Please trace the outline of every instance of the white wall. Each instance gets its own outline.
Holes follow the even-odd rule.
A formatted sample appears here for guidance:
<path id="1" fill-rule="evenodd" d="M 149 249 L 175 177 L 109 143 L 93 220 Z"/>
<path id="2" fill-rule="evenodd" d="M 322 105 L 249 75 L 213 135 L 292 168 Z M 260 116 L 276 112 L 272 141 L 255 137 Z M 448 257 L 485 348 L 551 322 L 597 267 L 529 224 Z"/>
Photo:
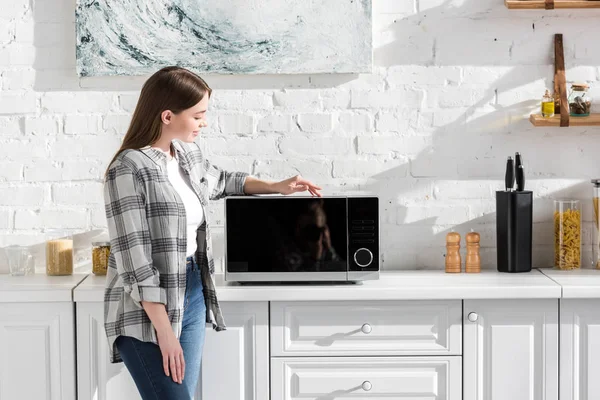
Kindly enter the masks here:
<path id="1" fill-rule="evenodd" d="M 535 191 L 534 262 L 539 266 L 550 266 L 553 258 L 552 200 L 560 196 L 584 200 L 586 261 L 591 249 L 591 178 L 600 177 L 598 162 L 600 128 L 532 128 L 526 117 L 537 108 L 544 90 L 553 86 L 553 34 L 564 33 L 568 81 L 586 81 L 593 84 L 600 104 L 600 10 L 508 11 L 500 0 L 374 0 L 374 71 L 369 75 L 204 76 L 215 91 L 209 114 L 211 126 L 200 140 L 216 163 L 228 168 L 244 170 L 265 178 L 283 178 L 298 172 L 324 186 L 326 192 L 361 189 L 375 192 L 381 197 L 384 269 L 416 268 L 442 268 L 446 232 L 453 228 L 464 234 L 473 229 L 482 234 L 482 252 L 485 268 L 495 268 L 495 190 L 502 188 L 506 157 L 519 150 L 523 155 L 527 172 L 527 187 Z M 64 227 L 80 233 L 105 227 L 101 175 L 122 139 L 145 77 L 102 77 L 79 79 L 75 72 L 74 0 L 3 0 L 0 14 L 0 245 L 42 243 L 45 228 Z M 222 203 L 215 203 L 210 210 L 217 225 L 214 248 L 222 255 Z M 80 256 L 88 256 L 88 249 L 81 249 Z"/>

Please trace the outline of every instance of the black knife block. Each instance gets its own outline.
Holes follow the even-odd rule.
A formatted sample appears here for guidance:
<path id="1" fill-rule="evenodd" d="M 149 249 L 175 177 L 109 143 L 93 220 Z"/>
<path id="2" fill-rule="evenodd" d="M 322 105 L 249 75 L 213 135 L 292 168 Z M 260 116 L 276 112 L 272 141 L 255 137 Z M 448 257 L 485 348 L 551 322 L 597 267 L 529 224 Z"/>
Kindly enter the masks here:
<path id="1" fill-rule="evenodd" d="M 496 225 L 497 247 L 497 269 L 501 272 L 529 272 L 532 268 L 532 236 L 533 214 L 533 191 L 496 191 Z"/>

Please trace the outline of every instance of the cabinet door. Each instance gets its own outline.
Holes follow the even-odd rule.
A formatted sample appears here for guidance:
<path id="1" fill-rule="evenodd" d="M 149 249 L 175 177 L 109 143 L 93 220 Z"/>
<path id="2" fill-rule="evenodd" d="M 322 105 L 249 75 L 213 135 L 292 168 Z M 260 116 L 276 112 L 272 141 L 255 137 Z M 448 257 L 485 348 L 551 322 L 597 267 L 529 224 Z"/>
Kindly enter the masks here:
<path id="1" fill-rule="evenodd" d="M 261 400 L 268 399 L 269 388 L 268 365 L 269 358 L 268 347 L 268 302 L 249 302 L 247 303 L 220 303 L 228 325 L 226 331 L 216 332 L 211 328 L 207 328 L 203 356 L 203 368 L 195 399 L 244 400 Z M 78 388 L 79 400 L 133 400 L 141 398 L 131 376 L 123 363 L 111 364 L 108 358 L 108 345 L 103 326 L 103 303 L 81 303 L 77 304 L 78 362 Z"/>
<path id="2" fill-rule="evenodd" d="M 558 300 L 465 300 L 464 305 L 464 400 L 558 400 Z"/>
<path id="3" fill-rule="evenodd" d="M 600 400 L 600 299 L 562 299 L 561 304 L 561 323 L 560 350 L 561 354 L 560 377 L 560 400 Z"/>
<path id="4" fill-rule="evenodd" d="M 55 302 L 53 303 L 8 303 L 0 304 L 0 399 L 75 400 L 75 349 L 73 304 L 69 302 Z"/>
<path id="5" fill-rule="evenodd" d="M 349 399 L 373 400 L 377 399 L 412 400 L 418 399 L 439 400 L 462 400 L 461 381 L 461 356 L 431 356 L 429 357 L 300 357 L 296 358 L 280 357 L 272 357 L 272 399 L 283 400 L 316 400 L 332 399 L 340 400 Z"/>
<path id="6" fill-rule="evenodd" d="M 134 400 L 141 399 L 134 382 L 131 376 L 123 363 L 111 364 L 109 360 L 108 343 L 105 333 L 104 326 L 103 302 L 77 302 L 76 306 L 77 320 L 77 357 L 78 379 L 78 400 Z"/>
<path id="7" fill-rule="evenodd" d="M 200 388 L 204 400 L 216 399 L 223 400 L 262 400 L 269 399 L 269 348 L 268 315 L 268 302 L 223 302 L 221 305 L 227 327 L 225 331 L 217 332 L 209 328 L 206 333 L 206 341 L 204 346 L 202 376 Z"/>

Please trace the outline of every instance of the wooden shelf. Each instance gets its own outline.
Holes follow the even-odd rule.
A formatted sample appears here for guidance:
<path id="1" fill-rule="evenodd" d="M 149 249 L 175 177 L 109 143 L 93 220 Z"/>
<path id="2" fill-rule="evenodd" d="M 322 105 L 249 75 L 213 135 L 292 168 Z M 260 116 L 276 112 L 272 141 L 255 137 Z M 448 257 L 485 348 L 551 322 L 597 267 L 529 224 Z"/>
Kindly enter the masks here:
<path id="1" fill-rule="evenodd" d="M 530 121 L 534 126 L 539 127 L 599 126 L 600 126 L 600 113 L 593 113 L 586 117 L 570 116 L 569 107 L 566 91 L 566 82 L 564 56 L 563 34 L 555 34 L 554 41 L 555 58 L 554 61 L 554 88 L 555 110 L 559 113 L 550 118 L 545 118 L 540 114 L 530 114 Z M 547 3 L 552 0 L 546 0 Z M 600 4 L 600 0 L 596 1 Z"/>
<path id="2" fill-rule="evenodd" d="M 556 9 L 593 8 L 600 8 L 600 0 L 554 0 L 552 8 Z M 547 0 L 505 0 L 506 7 L 510 9 L 548 9 Z"/>
<path id="3" fill-rule="evenodd" d="M 560 115 L 555 115 L 550 118 L 546 118 L 539 114 L 530 114 L 530 121 L 534 126 L 539 127 L 560 127 Z M 595 114 L 591 114 L 587 117 L 571 117 L 569 120 L 569 126 L 600 126 L 600 112 Z"/>

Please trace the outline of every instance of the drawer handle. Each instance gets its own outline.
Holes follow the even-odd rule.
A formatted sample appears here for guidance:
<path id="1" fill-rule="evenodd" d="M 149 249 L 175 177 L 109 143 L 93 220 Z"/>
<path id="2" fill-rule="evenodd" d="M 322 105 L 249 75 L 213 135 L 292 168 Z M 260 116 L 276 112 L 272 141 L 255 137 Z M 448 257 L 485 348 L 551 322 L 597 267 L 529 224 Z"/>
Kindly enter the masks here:
<path id="1" fill-rule="evenodd" d="M 363 333 L 368 334 L 372 331 L 372 327 L 367 323 L 366 323 L 362 325 L 361 330 Z"/>
<path id="2" fill-rule="evenodd" d="M 478 319 L 478 314 L 474 312 L 472 312 L 468 314 L 468 320 L 471 322 L 476 322 Z"/>
<path id="3" fill-rule="evenodd" d="M 365 391 L 370 391 L 372 389 L 372 385 L 371 382 L 367 381 L 366 381 L 362 383 L 362 389 Z"/>

